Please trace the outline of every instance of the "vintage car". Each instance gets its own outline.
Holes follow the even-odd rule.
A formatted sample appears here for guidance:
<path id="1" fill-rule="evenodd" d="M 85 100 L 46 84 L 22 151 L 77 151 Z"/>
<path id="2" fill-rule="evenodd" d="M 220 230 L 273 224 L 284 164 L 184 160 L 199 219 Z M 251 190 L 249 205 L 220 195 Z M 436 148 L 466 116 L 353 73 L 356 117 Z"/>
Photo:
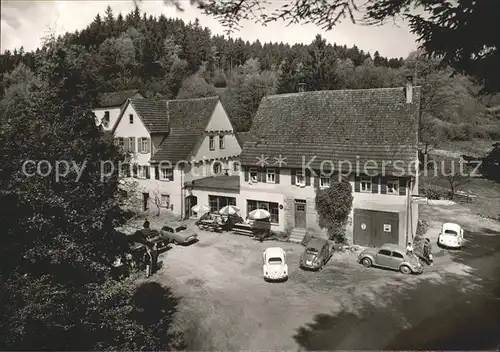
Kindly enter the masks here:
<path id="1" fill-rule="evenodd" d="M 394 244 L 383 244 L 380 248 L 374 247 L 365 249 L 358 257 L 358 262 L 362 264 L 366 267 L 374 266 L 379 267 L 397 270 L 405 274 L 419 273 L 423 273 L 423 267 L 420 261 L 416 255 L 408 253 L 405 248 Z"/>
<path id="2" fill-rule="evenodd" d="M 132 237 L 139 243 L 143 243 L 151 247 L 155 244 L 157 245 L 157 250 L 161 252 L 167 248 L 169 243 L 168 239 L 166 239 L 161 236 L 159 231 L 152 229 L 145 229 L 147 228 L 136 231 Z"/>
<path id="3" fill-rule="evenodd" d="M 438 237 L 438 244 L 444 247 L 453 248 L 461 248 L 463 244 L 464 240 L 464 232 L 462 228 L 458 224 L 452 223 L 446 223 L 442 225 L 440 233 Z"/>
<path id="4" fill-rule="evenodd" d="M 306 269 L 321 270 L 324 266 L 331 256 L 331 251 L 329 242 L 325 239 L 313 237 L 308 242 L 304 251 L 301 256 L 300 261 L 300 267 Z"/>
<path id="5" fill-rule="evenodd" d="M 160 232 L 162 238 L 166 239 L 176 245 L 181 244 L 189 244 L 197 241 L 198 237 L 197 233 L 192 230 L 188 229 L 187 225 L 181 222 L 171 222 L 163 226 Z"/>
<path id="6" fill-rule="evenodd" d="M 282 248 L 278 247 L 270 247 L 263 251 L 263 276 L 265 281 L 286 281 L 288 278 L 288 267 L 286 263 L 286 252 Z"/>

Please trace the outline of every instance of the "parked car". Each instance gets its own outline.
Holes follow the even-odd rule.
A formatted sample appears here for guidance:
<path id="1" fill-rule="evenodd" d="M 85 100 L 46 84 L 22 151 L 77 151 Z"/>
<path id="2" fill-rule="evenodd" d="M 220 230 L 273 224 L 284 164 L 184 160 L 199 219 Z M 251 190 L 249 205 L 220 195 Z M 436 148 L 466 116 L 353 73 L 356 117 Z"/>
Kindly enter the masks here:
<path id="1" fill-rule="evenodd" d="M 308 241 L 305 249 L 301 256 L 300 261 L 300 267 L 309 269 L 318 270 L 318 271 L 322 269 L 331 256 L 331 251 L 329 242 L 325 239 L 314 237 Z"/>
<path id="2" fill-rule="evenodd" d="M 421 273 L 423 272 L 423 267 L 420 261 L 416 255 L 407 253 L 406 249 L 400 246 L 393 244 L 384 244 L 379 248 L 375 247 L 365 249 L 358 257 L 358 261 L 366 267 L 374 266 L 391 269 L 398 270 L 404 274 Z"/>
<path id="3" fill-rule="evenodd" d="M 463 244 L 464 238 L 464 232 L 460 225 L 453 223 L 446 223 L 442 225 L 440 233 L 438 237 L 438 244 L 444 247 L 455 248 L 461 248 Z"/>
<path id="4" fill-rule="evenodd" d="M 152 229 L 145 229 L 137 230 L 133 236 L 136 241 L 140 243 L 146 244 L 151 247 L 156 243 L 158 251 L 162 251 L 166 249 L 169 243 L 168 239 L 166 239 L 161 236 L 159 231 Z"/>
<path id="5" fill-rule="evenodd" d="M 286 252 L 282 248 L 278 247 L 270 247 L 263 251 L 263 272 L 264 280 L 269 281 L 286 281 L 288 278 L 288 267 L 286 263 Z"/>
<path id="6" fill-rule="evenodd" d="M 178 222 L 171 222 L 163 226 L 160 232 L 162 238 L 166 239 L 176 245 L 181 244 L 189 244 L 194 242 L 198 240 L 198 236 L 196 232 L 188 228 L 184 223 Z"/>

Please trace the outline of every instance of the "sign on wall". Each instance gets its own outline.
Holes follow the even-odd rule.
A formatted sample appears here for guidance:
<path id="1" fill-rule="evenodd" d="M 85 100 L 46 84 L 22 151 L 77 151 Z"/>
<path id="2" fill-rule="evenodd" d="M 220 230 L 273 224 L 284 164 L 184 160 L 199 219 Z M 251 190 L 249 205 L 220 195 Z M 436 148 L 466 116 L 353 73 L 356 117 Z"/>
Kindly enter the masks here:
<path id="1" fill-rule="evenodd" d="M 391 225 L 389 224 L 384 224 L 384 229 L 383 227 L 384 232 L 391 232 Z"/>

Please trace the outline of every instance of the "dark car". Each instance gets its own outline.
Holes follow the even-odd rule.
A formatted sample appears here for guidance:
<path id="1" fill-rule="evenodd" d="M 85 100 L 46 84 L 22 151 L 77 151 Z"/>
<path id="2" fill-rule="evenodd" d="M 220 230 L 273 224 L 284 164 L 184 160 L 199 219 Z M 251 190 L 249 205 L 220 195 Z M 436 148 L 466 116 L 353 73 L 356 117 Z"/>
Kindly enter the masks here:
<path id="1" fill-rule="evenodd" d="M 188 229 L 188 228 L 184 223 L 180 222 L 171 222 L 163 226 L 161 230 L 161 237 L 175 244 L 187 244 L 195 242 L 199 239 L 197 233 L 192 230 Z"/>
<path id="2" fill-rule="evenodd" d="M 405 248 L 394 244 L 384 244 L 379 248 L 375 247 L 366 249 L 358 256 L 358 261 L 366 267 L 375 266 L 390 269 L 397 270 L 405 274 L 419 273 L 423 273 L 423 268 L 418 258 L 414 254 L 408 253 Z"/>
<path id="3" fill-rule="evenodd" d="M 300 267 L 310 269 L 317 270 L 321 270 L 324 266 L 331 256 L 331 250 L 329 242 L 325 239 L 312 237 L 314 238 L 309 240 L 304 251 L 301 256 L 300 263 Z"/>
<path id="4" fill-rule="evenodd" d="M 161 236 L 159 231 L 152 229 L 143 229 L 137 231 L 133 236 L 136 241 L 150 246 L 150 247 L 155 244 L 157 245 L 157 248 L 160 252 L 164 250 L 168 247 L 169 241 Z"/>

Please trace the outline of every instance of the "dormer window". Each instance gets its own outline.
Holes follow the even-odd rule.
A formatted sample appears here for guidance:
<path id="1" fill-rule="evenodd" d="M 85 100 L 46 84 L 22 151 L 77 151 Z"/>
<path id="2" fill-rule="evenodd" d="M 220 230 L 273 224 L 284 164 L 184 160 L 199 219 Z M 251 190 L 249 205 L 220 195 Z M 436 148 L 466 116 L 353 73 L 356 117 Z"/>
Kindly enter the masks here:
<path id="1" fill-rule="evenodd" d="M 219 135 L 219 149 L 224 149 L 225 147 L 224 135 Z"/>
<path id="2" fill-rule="evenodd" d="M 210 136 L 209 139 L 209 150 L 213 151 L 214 149 L 215 151 L 215 138 L 214 136 Z"/>
<path id="3" fill-rule="evenodd" d="M 132 124 L 134 123 L 134 119 L 133 114 L 129 114 L 129 123 Z"/>
<path id="4" fill-rule="evenodd" d="M 109 111 L 105 111 L 104 114 L 103 121 L 102 119 L 102 124 L 104 127 L 108 127 L 109 126 L 110 118 L 110 113 Z"/>

